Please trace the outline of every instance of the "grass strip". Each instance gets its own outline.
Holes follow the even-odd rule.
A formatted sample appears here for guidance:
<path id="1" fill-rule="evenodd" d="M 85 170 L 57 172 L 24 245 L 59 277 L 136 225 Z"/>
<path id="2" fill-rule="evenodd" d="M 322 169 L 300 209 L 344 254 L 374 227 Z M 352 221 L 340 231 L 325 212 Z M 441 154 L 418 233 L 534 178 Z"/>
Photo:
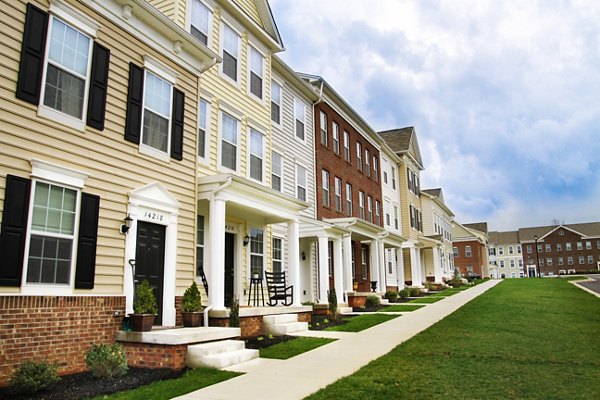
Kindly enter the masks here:
<path id="1" fill-rule="evenodd" d="M 284 360 L 309 351 L 332 342 L 337 339 L 308 337 L 297 337 L 299 338 L 276 344 L 260 350 L 260 357 L 263 358 L 280 359 Z"/>
<path id="2" fill-rule="evenodd" d="M 440 301 L 444 299 L 444 297 L 439 297 L 429 296 L 427 297 L 419 298 L 408 301 L 408 303 L 414 303 L 427 304 L 431 304 Z"/>
<path id="3" fill-rule="evenodd" d="M 446 398 L 467 399 L 597 399 L 600 383 L 600 343 L 597 339 L 598 326 L 600 326 L 600 299 L 560 279 L 511 279 L 504 281 L 423 332 L 400 345 L 386 355 L 372 362 L 354 374 L 338 381 L 309 397 L 309 399 L 382 399 L 405 398 L 413 400 Z"/>
<path id="4" fill-rule="evenodd" d="M 397 315 L 379 314 L 375 313 L 373 314 L 369 314 L 361 315 L 347 319 L 349 321 L 344 324 L 326 328 L 327 331 L 359 332 L 395 318 L 399 317 L 401 315 Z"/>
<path id="5" fill-rule="evenodd" d="M 376 312 L 408 312 L 416 310 L 420 308 L 424 307 L 424 305 L 412 304 L 395 304 L 397 305 L 388 306 L 381 309 Z"/>
<path id="6" fill-rule="evenodd" d="M 225 371 L 209 368 L 196 368 L 187 372 L 179 378 L 154 382 L 149 385 L 144 386 L 131 390 L 110 395 L 99 396 L 91 400 L 166 400 L 189 393 L 225 380 L 227 380 L 242 374 L 235 372 Z"/>

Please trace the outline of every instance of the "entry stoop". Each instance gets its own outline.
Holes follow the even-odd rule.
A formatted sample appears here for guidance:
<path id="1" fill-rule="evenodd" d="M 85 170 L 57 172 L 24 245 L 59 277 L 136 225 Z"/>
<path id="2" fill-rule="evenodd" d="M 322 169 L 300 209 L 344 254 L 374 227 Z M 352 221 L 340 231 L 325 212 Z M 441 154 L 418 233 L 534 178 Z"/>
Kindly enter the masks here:
<path id="1" fill-rule="evenodd" d="M 308 330 L 308 322 L 298 322 L 298 314 L 280 314 L 278 315 L 269 315 L 263 317 L 263 330 L 264 334 L 270 334 L 274 336 L 281 336 L 297 332 Z"/>
<path id="2" fill-rule="evenodd" d="M 247 361 L 254 359 L 259 357 L 259 350 L 251 349 L 246 349 L 244 341 L 236 340 L 227 340 L 223 341 L 197 344 L 188 346 L 187 351 L 186 365 L 191 368 L 204 367 L 209 367 L 221 369 Z"/>

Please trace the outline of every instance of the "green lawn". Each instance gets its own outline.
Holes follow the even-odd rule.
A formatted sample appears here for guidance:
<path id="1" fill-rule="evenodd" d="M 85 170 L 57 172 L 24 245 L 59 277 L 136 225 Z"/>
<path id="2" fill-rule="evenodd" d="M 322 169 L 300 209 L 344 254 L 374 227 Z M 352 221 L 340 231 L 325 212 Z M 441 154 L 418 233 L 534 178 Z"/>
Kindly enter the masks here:
<path id="1" fill-rule="evenodd" d="M 444 297 L 425 296 L 427 297 L 418 298 L 408 301 L 408 303 L 412 303 L 429 304 L 434 303 L 440 301 L 444 299 Z"/>
<path id="2" fill-rule="evenodd" d="M 412 304 L 394 304 L 396 305 L 387 306 L 377 311 L 378 312 L 408 312 L 416 310 L 420 308 L 424 307 L 424 305 Z"/>
<path id="3" fill-rule="evenodd" d="M 208 368 L 198 368 L 188 371 L 180 378 L 155 382 L 149 385 L 128 391 L 117 393 L 113 395 L 99 396 L 92 400 L 167 400 L 214 384 L 237 376 L 242 374 L 235 372 L 224 371 Z"/>
<path id="4" fill-rule="evenodd" d="M 260 358 L 287 359 L 314 349 L 337 340 L 335 339 L 308 337 L 299 337 L 289 341 L 279 343 L 260 350 Z"/>
<path id="5" fill-rule="evenodd" d="M 374 314 L 366 314 L 353 317 L 348 319 L 348 322 L 342 325 L 334 326 L 325 329 L 331 331 L 358 332 L 369 328 L 376 325 L 390 320 L 398 317 L 401 315 L 391 315 L 372 313 Z"/>
<path id="6" fill-rule="evenodd" d="M 313 395 L 308 399 L 440 399 L 587 399 L 598 398 L 600 383 L 600 341 L 597 336 L 600 325 L 600 299 L 575 287 L 563 279 L 513 279 L 506 280 L 423 332 L 346 378 L 340 380 Z"/>

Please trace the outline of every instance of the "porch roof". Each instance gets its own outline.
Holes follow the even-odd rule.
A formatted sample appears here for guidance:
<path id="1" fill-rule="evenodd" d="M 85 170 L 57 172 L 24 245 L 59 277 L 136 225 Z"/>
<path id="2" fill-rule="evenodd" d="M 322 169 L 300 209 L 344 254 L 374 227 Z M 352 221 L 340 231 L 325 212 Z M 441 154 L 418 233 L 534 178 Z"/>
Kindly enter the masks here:
<path id="1" fill-rule="evenodd" d="M 375 240 L 381 235 L 385 233 L 384 229 L 377 225 L 368 222 L 362 219 L 354 217 L 350 217 L 346 218 L 323 219 L 325 221 L 333 224 L 336 226 L 346 229 L 351 233 L 354 240 L 364 241 Z"/>
<path id="2" fill-rule="evenodd" d="M 294 198 L 281 193 L 270 188 L 232 174 L 217 174 L 198 178 L 198 200 L 209 200 L 214 197 L 218 197 L 227 201 L 227 214 L 233 216 L 245 219 L 250 219 L 258 217 L 264 218 L 266 224 L 278 223 L 299 219 L 299 212 L 310 207 L 309 203 Z"/>
<path id="3" fill-rule="evenodd" d="M 391 248 L 402 247 L 402 243 L 406 242 L 407 240 L 406 238 L 401 235 L 398 234 L 393 232 L 385 231 L 386 232 L 382 234 L 381 239 L 382 240 L 384 244 L 384 248 Z"/>

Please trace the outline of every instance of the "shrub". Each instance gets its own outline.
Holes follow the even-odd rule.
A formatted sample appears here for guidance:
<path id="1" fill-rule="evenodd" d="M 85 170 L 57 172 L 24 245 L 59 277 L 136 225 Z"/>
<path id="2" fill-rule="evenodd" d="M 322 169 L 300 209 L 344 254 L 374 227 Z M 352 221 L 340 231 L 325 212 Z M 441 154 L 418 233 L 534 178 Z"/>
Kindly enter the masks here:
<path id="1" fill-rule="evenodd" d="M 397 300 L 398 296 L 398 292 L 394 290 L 387 290 L 385 294 L 385 298 L 393 302 Z"/>
<path id="2" fill-rule="evenodd" d="M 401 299 L 404 299 L 410 296 L 410 291 L 406 288 L 399 291 L 398 294 Z"/>
<path id="3" fill-rule="evenodd" d="M 330 314 L 334 316 L 337 314 L 337 298 L 335 288 L 332 288 L 332 289 L 328 291 L 328 309 Z"/>
<path id="4" fill-rule="evenodd" d="M 421 293 L 419 288 L 413 287 L 411 288 L 409 288 L 409 293 L 411 297 L 416 297 L 420 296 Z"/>
<path id="5" fill-rule="evenodd" d="M 127 360 L 125 349 L 121 344 L 116 343 L 114 344 L 105 344 L 93 345 L 91 349 L 86 353 L 86 364 L 94 376 L 98 378 L 109 379 L 122 376 L 126 374 L 128 369 Z"/>
<path id="6" fill-rule="evenodd" d="M 378 296 L 372 295 L 368 295 L 366 298 L 365 307 L 367 308 L 371 308 L 378 307 L 381 303 L 380 299 Z"/>
<path id="7" fill-rule="evenodd" d="M 50 363 L 46 361 L 39 362 L 29 361 L 24 361 L 14 372 L 10 380 L 9 385 L 14 393 L 23 394 L 29 394 L 50 388 L 60 380 L 57 374 L 58 365 L 55 363 Z"/>
<path id="8" fill-rule="evenodd" d="M 194 281 L 191 286 L 186 289 L 182 298 L 182 312 L 196 312 L 201 310 L 201 295 L 198 289 L 196 282 Z"/>
<path id="9" fill-rule="evenodd" d="M 141 284 L 137 286 L 135 296 L 133 308 L 135 314 L 157 314 L 158 310 L 156 298 L 153 290 L 150 286 L 148 281 L 144 279 Z"/>
<path id="10" fill-rule="evenodd" d="M 230 309 L 229 320 L 229 327 L 238 327 L 240 326 L 239 315 L 239 301 L 237 298 L 233 298 L 232 301 Z"/>

